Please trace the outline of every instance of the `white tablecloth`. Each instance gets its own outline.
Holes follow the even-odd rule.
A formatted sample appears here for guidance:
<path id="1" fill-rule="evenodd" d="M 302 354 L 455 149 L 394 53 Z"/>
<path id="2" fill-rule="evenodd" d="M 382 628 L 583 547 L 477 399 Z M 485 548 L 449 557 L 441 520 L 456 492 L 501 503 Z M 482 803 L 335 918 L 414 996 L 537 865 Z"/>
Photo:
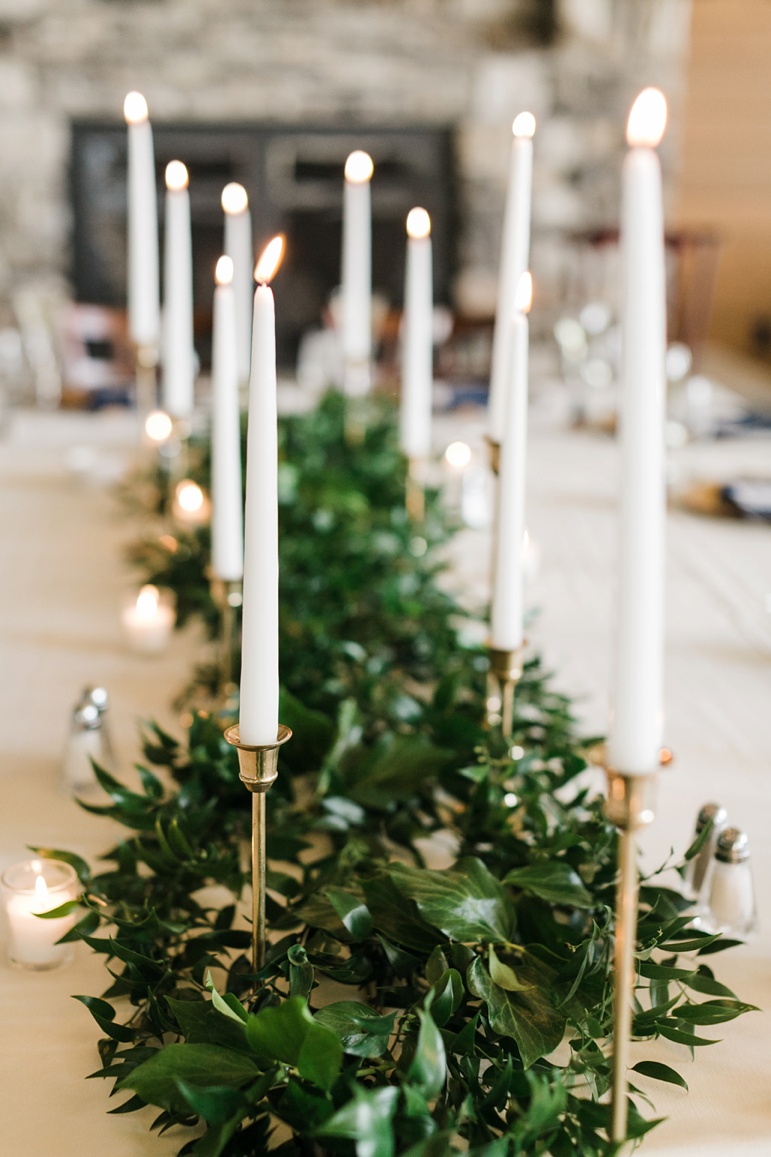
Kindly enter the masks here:
<path id="1" fill-rule="evenodd" d="M 28 844 L 55 845 L 96 857 L 114 837 L 110 825 L 87 815 L 58 790 L 59 767 L 72 705 L 85 684 L 104 683 L 111 693 L 113 731 L 124 767 L 137 757 L 136 721 L 152 717 L 175 729 L 169 699 L 183 684 L 202 645 L 195 631 L 175 638 L 167 655 L 152 660 L 128 653 L 118 624 L 121 599 L 132 583 L 120 551 L 136 531 L 103 480 L 119 471 L 132 446 L 133 422 L 127 415 L 19 414 L 0 452 L 0 537 L 3 561 L 0 585 L 0 646 L 3 680 L 0 786 L 0 868 L 22 857 Z M 769 722 L 771 679 L 771 535 L 770 528 L 672 513 L 668 541 L 667 738 L 676 755 L 675 767 L 662 778 L 657 820 L 644 836 L 645 862 L 652 866 L 689 843 L 697 810 L 705 800 L 718 799 L 751 836 L 762 929 L 750 944 L 714 959 L 717 974 L 746 1000 L 771 1009 L 771 840 L 771 729 Z M 568 431 L 544 415 L 547 405 L 535 406 L 529 456 L 529 527 L 541 551 L 541 570 L 531 589 L 531 602 L 541 609 L 530 636 L 558 675 L 558 687 L 580 697 L 581 722 L 592 733 L 605 730 L 612 612 L 615 444 L 603 435 Z M 150 1112 L 109 1119 L 108 1083 L 82 1079 L 97 1067 L 96 1027 L 82 1005 L 67 998 L 74 993 L 98 994 L 106 986 L 102 963 L 81 944 L 71 967 L 54 974 L 27 974 L 0 963 L 1 1078 L 0 1149 L 11 1157 L 134 1157 L 175 1153 L 183 1141 L 179 1132 L 160 1139 L 146 1135 Z M 658 1113 L 670 1118 L 647 1139 L 644 1150 L 662 1157 L 771 1154 L 771 1061 L 766 1014 L 754 1013 L 721 1027 L 722 1044 L 704 1050 L 684 1068 L 691 1094 L 649 1082 Z M 690 446 L 676 454 L 675 468 L 713 476 L 770 468 L 771 439 Z M 485 584 L 487 566 L 481 531 L 466 531 L 454 548 L 471 583 Z M 463 436 L 481 453 L 481 424 L 476 416 L 454 415 L 437 423 L 437 449 L 452 437 Z M 682 1061 L 684 1050 L 662 1041 L 657 1058 Z"/>

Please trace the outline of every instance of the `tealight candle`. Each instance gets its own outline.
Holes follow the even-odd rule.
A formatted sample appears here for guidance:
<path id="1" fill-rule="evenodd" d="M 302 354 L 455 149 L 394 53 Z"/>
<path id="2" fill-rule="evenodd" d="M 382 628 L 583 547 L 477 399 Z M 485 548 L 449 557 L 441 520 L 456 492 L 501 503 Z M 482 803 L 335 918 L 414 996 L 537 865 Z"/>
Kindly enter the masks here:
<path id="1" fill-rule="evenodd" d="M 75 921 L 74 914 L 42 920 L 39 914 L 55 910 L 68 901 L 78 899 L 78 883 L 75 871 L 69 864 L 56 860 L 29 860 L 12 865 L 3 873 L 2 881 L 9 936 L 8 947 L 11 963 L 26 969 L 42 971 L 60 967 L 72 957 L 72 945 L 55 943 L 71 929 Z"/>
<path id="2" fill-rule="evenodd" d="M 157 654 L 164 650 L 170 637 L 176 617 L 175 612 L 168 598 L 163 598 L 157 587 L 147 584 L 141 590 L 135 600 L 123 608 L 122 621 L 125 633 L 131 647 L 135 652 L 146 654 Z"/>

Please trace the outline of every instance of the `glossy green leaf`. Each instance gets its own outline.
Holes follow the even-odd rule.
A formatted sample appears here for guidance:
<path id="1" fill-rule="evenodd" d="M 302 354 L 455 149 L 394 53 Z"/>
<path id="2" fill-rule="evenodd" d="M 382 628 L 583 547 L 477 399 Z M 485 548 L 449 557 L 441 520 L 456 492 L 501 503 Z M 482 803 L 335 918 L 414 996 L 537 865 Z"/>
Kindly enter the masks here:
<path id="1" fill-rule="evenodd" d="M 510 992 L 495 984 L 481 958 L 477 957 L 469 968 L 467 981 L 470 991 L 485 1002 L 491 1026 L 495 1031 L 516 1041 L 524 1067 L 529 1068 L 535 1061 L 551 1052 L 562 1041 L 567 1019 L 554 1007 L 552 986 L 553 980 L 532 965 L 522 965 L 519 970 L 519 980 L 530 985 L 525 991 Z"/>
<path id="2" fill-rule="evenodd" d="M 539 861 L 511 871 L 504 877 L 504 882 L 547 901 L 552 903 L 580 908 L 588 908 L 595 907 L 597 902 L 587 890 L 580 878 L 573 868 L 561 861 Z"/>
<path id="3" fill-rule="evenodd" d="M 684 1078 L 675 1070 L 669 1066 L 661 1062 L 651 1061 L 641 1061 L 634 1065 L 632 1071 L 654 1079 L 679 1086 L 687 1091 L 688 1085 Z"/>
<path id="4" fill-rule="evenodd" d="M 346 1052 L 352 1055 L 363 1057 L 380 1057 L 388 1047 L 390 1037 L 394 1029 L 396 1013 L 381 1015 L 369 1006 L 357 1001 L 340 1001 L 324 1006 L 315 1015 L 314 1020 L 337 1034 Z"/>
<path id="5" fill-rule="evenodd" d="M 388 1087 L 365 1091 L 358 1085 L 353 1088 L 353 1098 L 344 1105 L 327 1121 L 315 1131 L 315 1135 L 344 1138 L 355 1142 L 357 1157 L 394 1157 L 394 1132 L 392 1122 L 399 1095 L 398 1088 Z"/>
<path id="6" fill-rule="evenodd" d="M 290 997 L 278 1006 L 264 1008 L 246 1021 L 247 1038 L 254 1052 L 265 1062 L 277 1060 L 294 1067 L 306 1078 L 324 1089 L 330 1089 L 339 1074 L 343 1056 L 343 1047 L 336 1034 L 313 1018 L 304 999 L 300 997 Z"/>
<path id="7" fill-rule="evenodd" d="M 407 1080 L 415 1084 L 427 1099 L 437 1096 L 443 1087 L 446 1075 L 446 1060 L 444 1044 L 438 1028 L 430 1013 L 418 1010 L 420 1025 L 417 1043 L 410 1067 L 407 1073 Z"/>
<path id="8" fill-rule="evenodd" d="M 178 1082 L 203 1088 L 226 1086 L 239 1089 L 256 1078 L 260 1069 L 256 1061 L 248 1055 L 215 1045 L 203 1044 L 171 1044 L 160 1050 L 119 1082 L 119 1088 L 132 1088 L 144 1101 L 175 1111 L 184 1111 L 189 1104 Z"/>
<path id="9" fill-rule="evenodd" d="M 488 941 L 508 943 L 513 938 L 515 923 L 514 911 L 505 891 L 480 860 L 474 857 L 467 857 L 456 864 L 454 869 L 442 872 L 410 868 L 401 864 L 393 864 L 390 869 L 391 878 L 399 893 L 415 901 L 423 918 L 450 937 L 465 943 Z"/>

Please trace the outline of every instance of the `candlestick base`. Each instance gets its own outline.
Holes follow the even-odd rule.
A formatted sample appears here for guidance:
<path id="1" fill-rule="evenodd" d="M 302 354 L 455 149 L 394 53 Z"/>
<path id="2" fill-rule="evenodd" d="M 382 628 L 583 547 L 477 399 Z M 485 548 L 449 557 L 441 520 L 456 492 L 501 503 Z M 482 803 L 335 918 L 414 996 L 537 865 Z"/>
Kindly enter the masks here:
<path id="1" fill-rule="evenodd" d="M 159 353 L 158 348 L 152 345 L 137 344 L 134 348 L 136 392 L 136 403 L 137 411 L 143 423 L 148 414 L 157 407 L 157 369 L 159 361 Z"/>
<path id="2" fill-rule="evenodd" d="M 255 746 L 241 743 L 238 724 L 228 728 L 224 734 L 226 741 L 238 749 L 239 777 L 252 796 L 252 967 L 256 975 L 265 964 L 267 931 L 265 912 L 267 857 L 266 830 L 266 793 L 276 780 L 279 750 L 292 736 L 291 729 L 279 723 L 276 742 L 272 744 Z"/>
<path id="3" fill-rule="evenodd" d="M 218 643 L 218 676 L 217 701 L 222 710 L 227 710 L 235 705 L 238 689 L 236 658 L 238 646 L 238 633 L 236 629 L 236 611 L 242 604 L 242 584 L 240 580 L 224 580 L 213 576 L 210 580 L 211 596 L 220 613 L 220 629 Z"/>
<path id="4" fill-rule="evenodd" d="M 523 669 L 525 642 L 520 647 L 512 649 L 500 649 L 488 644 L 488 656 L 489 662 L 486 707 L 486 724 L 489 729 L 499 726 L 505 738 L 509 738 L 513 730 L 513 710 L 515 689 L 522 676 Z"/>
<path id="5" fill-rule="evenodd" d="M 425 492 L 424 473 L 425 461 L 421 459 L 411 457 L 408 461 L 406 480 L 405 505 L 408 516 L 413 523 L 422 523 L 425 519 Z"/>
<path id="6" fill-rule="evenodd" d="M 492 439 L 490 435 L 485 435 L 485 441 L 487 442 L 490 468 L 494 475 L 498 476 L 500 468 L 500 456 L 501 448 L 500 443 Z"/>
<path id="7" fill-rule="evenodd" d="M 657 774 L 627 775 L 607 766 L 607 796 L 604 808 L 606 816 L 618 828 L 618 872 L 615 908 L 614 987 L 612 1082 L 612 1111 L 611 1140 L 619 1142 L 626 1140 L 628 1111 L 627 1088 L 627 1075 L 636 971 L 634 961 L 637 927 L 639 885 L 636 832 L 653 821 L 657 782 Z"/>

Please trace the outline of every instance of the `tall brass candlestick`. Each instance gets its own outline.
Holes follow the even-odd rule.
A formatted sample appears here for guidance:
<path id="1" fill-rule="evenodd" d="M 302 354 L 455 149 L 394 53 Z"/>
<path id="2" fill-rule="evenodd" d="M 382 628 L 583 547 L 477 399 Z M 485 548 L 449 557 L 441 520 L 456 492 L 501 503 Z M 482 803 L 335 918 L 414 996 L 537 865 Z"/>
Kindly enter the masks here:
<path id="1" fill-rule="evenodd" d="M 153 345 L 137 344 L 134 348 L 135 362 L 136 402 L 137 411 L 143 424 L 148 414 L 157 407 L 157 370 L 159 359 L 159 350 Z"/>
<path id="2" fill-rule="evenodd" d="M 221 697 L 225 703 L 231 701 L 237 689 L 236 652 L 238 640 L 238 634 L 236 630 L 236 611 L 242 604 L 242 582 L 211 578 L 211 596 L 220 612 L 220 629 L 218 653 L 219 691 Z"/>
<path id="3" fill-rule="evenodd" d="M 238 749 L 239 777 L 252 796 L 252 967 L 256 975 L 265 964 L 267 940 L 267 930 L 265 910 L 267 858 L 266 823 L 266 793 L 277 778 L 279 748 L 291 738 L 292 730 L 280 723 L 275 744 L 256 746 L 241 744 L 238 724 L 225 730 L 225 740 Z"/>
<path id="4" fill-rule="evenodd" d="M 524 644 L 519 648 L 508 650 L 488 646 L 489 667 L 488 672 L 488 687 L 486 701 L 486 721 L 489 728 L 500 724 L 504 737 L 509 739 L 513 730 L 513 710 L 515 689 L 522 676 L 523 668 Z"/>
<path id="5" fill-rule="evenodd" d="M 636 974 L 634 955 L 636 943 L 639 887 L 636 832 L 654 820 L 653 806 L 657 782 L 656 774 L 626 775 L 607 767 L 608 792 L 605 807 L 606 816 L 618 829 L 618 873 L 615 908 L 614 986 L 612 1081 L 612 1119 L 611 1140 L 620 1142 L 626 1139 L 628 1108 L 627 1085 L 633 1001 Z"/>
<path id="6" fill-rule="evenodd" d="M 408 461 L 405 501 L 407 513 L 411 521 L 415 523 L 422 523 L 425 518 L 425 505 L 424 464 L 423 460 L 411 457 Z"/>

